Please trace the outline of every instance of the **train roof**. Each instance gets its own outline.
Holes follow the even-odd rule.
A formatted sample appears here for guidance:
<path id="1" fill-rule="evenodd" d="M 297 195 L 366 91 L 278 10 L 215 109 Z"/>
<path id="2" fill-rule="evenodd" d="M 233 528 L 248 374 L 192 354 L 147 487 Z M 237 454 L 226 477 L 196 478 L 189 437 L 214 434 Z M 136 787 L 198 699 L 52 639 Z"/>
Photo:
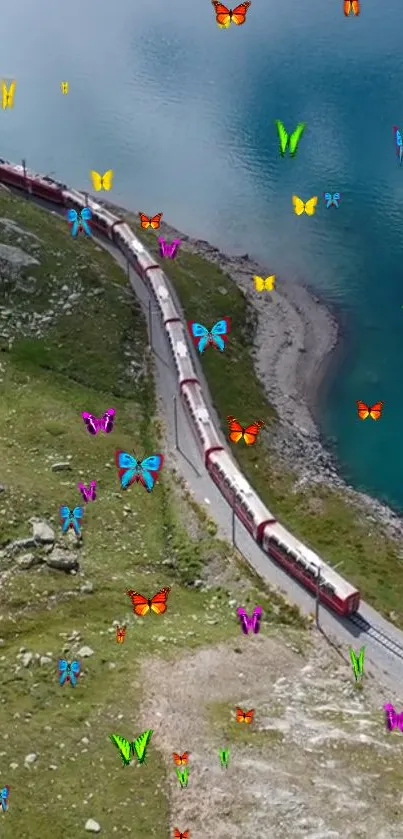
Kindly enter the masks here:
<path id="1" fill-rule="evenodd" d="M 265 521 L 275 520 L 275 516 L 263 503 L 255 491 L 242 474 L 228 452 L 224 450 L 217 452 L 212 452 L 210 456 L 211 460 L 221 467 L 221 468 L 235 486 L 239 496 L 245 500 L 255 517 L 257 526 Z"/>

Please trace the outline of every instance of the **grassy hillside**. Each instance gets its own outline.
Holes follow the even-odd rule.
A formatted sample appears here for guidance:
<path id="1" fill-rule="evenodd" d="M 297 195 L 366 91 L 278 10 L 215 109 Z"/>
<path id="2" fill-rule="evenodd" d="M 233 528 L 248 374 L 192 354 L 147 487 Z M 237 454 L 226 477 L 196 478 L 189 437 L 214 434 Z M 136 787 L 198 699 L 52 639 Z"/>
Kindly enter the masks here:
<path id="1" fill-rule="evenodd" d="M 379 525 L 366 519 L 341 492 L 324 486 L 294 490 L 295 475 L 276 466 L 276 458 L 268 443 L 267 447 L 234 446 L 233 454 L 252 484 L 279 520 L 333 565 L 342 563 L 339 572 L 359 588 L 363 596 L 378 610 L 403 627 L 403 576 L 401 572 L 401 554 L 396 543 L 387 538 Z M 228 431 L 226 417 L 231 414 L 241 419 L 245 416 L 244 407 L 248 405 L 248 416 L 264 419 L 270 440 L 270 429 L 276 421 L 275 412 L 269 404 L 254 372 L 251 350 L 253 342 L 254 314 L 240 290 L 218 267 L 182 249 L 176 261 L 163 260 L 163 268 L 172 281 L 181 301 L 187 319 L 199 319 L 203 310 L 203 322 L 212 324 L 223 314 L 231 315 L 231 336 L 225 353 L 206 352 L 200 359 L 224 432 Z M 134 215 L 127 214 L 127 219 L 136 233 L 159 261 L 157 234 L 141 230 Z"/>
<path id="2" fill-rule="evenodd" d="M 87 239 L 73 240 L 65 221 L 0 191 L 0 558 L 0 785 L 10 784 L 9 811 L 1 817 L 2 839 L 45 839 L 83 836 L 87 818 L 100 822 L 103 836 L 169 837 L 169 810 L 165 762 L 158 750 L 158 728 L 172 723 L 155 716 L 142 717 L 144 663 L 150 656 L 168 661 L 188 650 L 240 637 L 234 609 L 240 601 L 247 606 L 262 603 L 267 634 L 276 626 L 302 625 L 296 611 L 266 589 L 234 559 L 229 548 L 211 535 L 212 530 L 194 506 L 189 507 L 166 467 L 152 494 L 135 485 L 122 494 L 117 479 L 113 450 L 119 447 L 143 456 L 162 450 L 144 320 L 122 274 L 110 257 Z M 79 562 L 79 573 L 67 573 L 47 566 L 48 549 L 29 546 L 10 554 L 10 542 L 31 536 L 31 517 L 46 521 L 53 527 L 60 551 L 66 545 Z M 85 506 L 81 541 L 61 536 L 58 509 L 63 502 L 71 507 L 81 502 L 77 481 L 87 485 L 92 478 L 98 482 L 98 500 Z M 157 730 L 146 765 L 123 767 L 118 752 L 108 739 L 111 732 L 134 740 L 147 726 Z M 165 585 L 172 586 L 166 615 L 136 619 L 125 591 L 131 587 L 149 596 Z M 82 409 L 100 415 L 108 406 L 117 410 L 113 434 L 89 437 L 80 416 Z M 83 668 L 76 688 L 58 685 L 57 658 L 80 658 Z M 125 644 L 116 645 L 114 622 L 128 624 Z M 165 686 L 157 677 L 154 687 L 163 698 Z M 28 255 L 36 262 L 22 266 Z"/>

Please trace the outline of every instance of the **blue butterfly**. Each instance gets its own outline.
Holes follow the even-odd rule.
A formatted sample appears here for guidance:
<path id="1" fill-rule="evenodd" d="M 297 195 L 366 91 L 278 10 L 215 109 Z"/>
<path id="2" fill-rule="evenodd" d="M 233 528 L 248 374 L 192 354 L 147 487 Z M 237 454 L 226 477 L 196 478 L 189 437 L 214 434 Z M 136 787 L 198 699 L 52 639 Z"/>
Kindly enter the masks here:
<path id="1" fill-rule="evenodd" d="M 196 346 L 200 353 L 204 352 L 207 346 L 211 344 L 217 349 L 224 351 L 226 342 L 230 331 L 230 317 L 224 317 L 215 323 L 210 332 L 206 327 L 199 323 L 194 321 L 188 321 L 188 328 L 191 336 Z"/>
<path id="2" fill-rule="evenodd" d="M 115 455 L 115 460 L 118 470 L 120 483 L 123 489 L 127 489 L 132 484 L 137 481 L 143 484 L 147 491 L 151 492 L 154 486 L 164 462 L 164 456 L 160 453 L 146 458 L 140 462 L 132 455 L 122 450 L 116 450 Z"/>
<path id="3" fill-rule="evenodd" d="M 75 209 L 69 209 L 67 213 L 67 217 L 68 223 L 72 224 L 72 236 L 75 237 L 80 230 L 84 230 L 85 233 L 89 236 L 91 236 L 90 228 L 87 222 L 91 219 L 92 215 L 90 208 L 84 207 L 81 211 L 79 216 Z"/>
<path id="4" fill-rule="evenodd" d="M 81 529 L 81 524 L 80 519 L 83 519 L 84 510 L 82 506 L 76 506 L 72 511 L 67 505 L 62 505 L 60 508 L 60 514 L 62 525 L 62 532 L 65 533 L 68 531 L 69 527 L 73 527 L 74 530 L 77 535 L 80 535 Z"/>
<path id="5" fill-rule="evenodd" d="M 0 790 L 0 796 L 2 811 L 5 812 L 8 808 L 9 787 L 10 786 L 6 785 Z"/>
<path id="6" fill-rule="evenodd" d="M 400 164 L 402 163 L 403 151 L 403 144 L 402 135 L 401 131 L 396 127 L 398 126 L 394 126 L 393 131 L 394 131 L 394 135 L 396 148 L 396 152 L 399 159 Z"/>
<path id="7" fill-rule="evenodd" d="M 70 681 L 72 687 L 75 687 L 77 683 L 77 679 L 80 673 L 80 665 L 79 661 L 75 660 L 71 662 L 63 659 L 58 659 L 59 678 L 59 682 L 60 686 L 64 685 L 66 681 Z"/>
<path id="8" fill-rule="evenodd" d="M 334 205 L 337 209 L 339 206 L 339 202 L 341 198 L 341 196 L 339 192 L 334 193 L 333 196 L 328 192 L 324 193 L 324 198 L 326 202 L 326 209 Z"/>

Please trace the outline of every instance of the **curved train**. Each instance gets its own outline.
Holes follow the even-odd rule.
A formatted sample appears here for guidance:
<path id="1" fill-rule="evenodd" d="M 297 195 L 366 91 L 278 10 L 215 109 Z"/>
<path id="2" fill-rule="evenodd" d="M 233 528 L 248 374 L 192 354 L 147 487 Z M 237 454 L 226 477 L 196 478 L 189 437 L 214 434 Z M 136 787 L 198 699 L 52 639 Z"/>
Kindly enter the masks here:
<path id="1" fill-rule="evenodd" d="M 0 159 L 0 182 L 38 198 L 66 208 L 79 210 L 88 205 L 92 210 L 91 227 L 99 234 L 112 240 L 148 287 L 158 306 L 177 372 L 179 392 L 207 471 L 237 516 L 263 551 L 308 589 L 315 593 L 319 582 L 319 596 L 322 603 L 340 615 L 349 616 L 358 611 L 360 602 L 359 592 L 281 525 L 267 508 L 247 481 L 223 444 L 205 400 L 189 348 L 187 328 L 176 308 L 168 280 L 162 270 L 125 222 L 87 196 L 47 177 L 37 175 L 24 167 L 14 165 Z"/>

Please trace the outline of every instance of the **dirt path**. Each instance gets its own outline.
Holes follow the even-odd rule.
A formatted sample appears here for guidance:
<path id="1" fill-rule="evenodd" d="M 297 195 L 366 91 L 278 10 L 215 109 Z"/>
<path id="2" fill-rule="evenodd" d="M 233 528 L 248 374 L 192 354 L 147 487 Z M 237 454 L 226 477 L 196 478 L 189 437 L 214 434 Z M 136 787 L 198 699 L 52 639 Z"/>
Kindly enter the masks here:
<path id="1" fill-rule="evenodd" d="M 260 635 L 252 639 L 240 637 L 239 645 L 232 647 L 224 645 L 187 655 L 177 662 L 149 661 L 144 670 L 146 700 L 143 725 L 155 727 L 155 744 L 166 758 L 171 798 L 171 828 L 190 829 L 192 838 L 241 839 L 246 836 L 261 836 L 267 839 L 362 839 L 398 839 L 403 836 L 403 825 L 393 822 L 400 813 L 402 772 L 400 735 L 386 734 L 382 704 L 395 698 L 383 696 L 371 679 L 367 678 L 362 692 L 355 689 L 351 670 L 319 639 L 314 638 L 309 660 L 296 652 L 293 644 Z M 175 775 L 172 752 L 190 751 L 188 789 L 181 789 Z M 234 708 L 238 705 L 245 710 L 256 708 L 255 719 L 251 726 L 234 722 Z M 229 769 L 220 768 L 218 748 L 230 748 Z"/>

